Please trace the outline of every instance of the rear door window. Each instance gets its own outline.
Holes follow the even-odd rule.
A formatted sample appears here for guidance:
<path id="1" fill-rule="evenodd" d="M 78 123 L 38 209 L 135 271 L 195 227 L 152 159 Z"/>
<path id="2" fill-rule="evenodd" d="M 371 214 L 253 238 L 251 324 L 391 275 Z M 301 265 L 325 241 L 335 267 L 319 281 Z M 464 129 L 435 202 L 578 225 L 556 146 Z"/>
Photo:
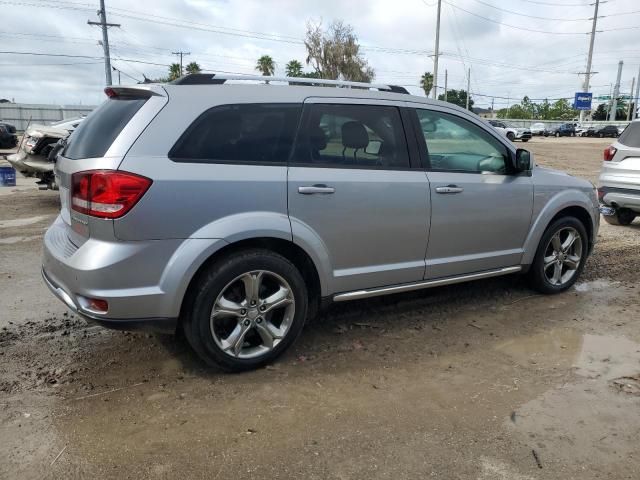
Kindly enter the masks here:
<path id="1" fill-rule="evenodd" d="M 629 124 L 620 136 L 618 142 L 624 145 L 635 148 L 640 148 L 640 122 L 636 121 Z"/>
<path id="2" fill-rule="evenodd" d="M 384 169 L 402 169 L 409 168 L 409 159 L 408 148 L 400 113 L 398 107 L 377 105 L 331 104 L 309 104 L 304 127 L 300 134 L 295 157 L 296 163 L 314 166 Z"/>
<path id="3" fill-rule="evenodd" d="M 302 107 L 298 104 L 240 104 L 219 106 L 206 111 L 191 124 L 169 152 L 169 156 L 174 162 L 195 163 L 239 163 L 262 164 L 286 164 L 292 147 Z"/>
<path id="4" fill-rule="evenodd" d="M 98 157 L 104 156 L 111 145 L 131 119 L 146 102 L 147 98 L 141 98 L 124 96 L 110 98 L 93 111 L 74 131 L 69 140 L 63 156 L 73 160 Z"/>

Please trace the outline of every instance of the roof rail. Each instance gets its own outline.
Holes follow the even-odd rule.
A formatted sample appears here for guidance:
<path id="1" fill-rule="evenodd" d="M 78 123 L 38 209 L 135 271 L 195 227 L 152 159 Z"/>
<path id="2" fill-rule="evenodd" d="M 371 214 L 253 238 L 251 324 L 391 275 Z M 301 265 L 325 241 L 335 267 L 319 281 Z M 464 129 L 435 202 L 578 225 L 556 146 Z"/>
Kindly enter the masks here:
<path id="1" fill-rule="evenodd" d="M 170 83 L 174 85 L 209 85 L 222 84 L 228 81 L 257 81 L 269 83 L 272 82 L 284 82 L 290 85 L 307 86 L 332 86 L 340 88 L 373 89 L 390 92 L 408 94 L 409 92 L 402 86 L 383 84 L 376 84 L 360 82 L 321 79 L 301 77 L 283 77 L 251 75 L 231 75 L 209 74 L 200 73 L 185 75 Z"/>

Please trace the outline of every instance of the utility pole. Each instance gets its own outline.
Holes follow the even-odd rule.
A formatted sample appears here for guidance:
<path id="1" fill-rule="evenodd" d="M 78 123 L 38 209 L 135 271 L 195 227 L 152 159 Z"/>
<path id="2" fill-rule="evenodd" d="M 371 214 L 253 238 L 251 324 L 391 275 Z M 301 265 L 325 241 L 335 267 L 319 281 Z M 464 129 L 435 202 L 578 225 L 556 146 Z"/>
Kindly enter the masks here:
<path id="1" fill-rule="evenodd" d="M 448 83 L 448 71 L 449 70 L 445 69 L 445 78 L 444 95 L 444 99 L 445 103 L 447 101 Z"/>
<path id="2" fill-rule="evenodd" d="M 592 62 L 593 51 L 595 38 L 598 15 L 598 11 L 599 5 L 600 0 L 595 0 L 594 16 L 593 18 L 592 29 L 590 37 L 589 51 L 588 56 L 585 78 L 583 85 L 583 92 L 589 92 Z M 580 123 L 584 122 L 585 112 L 586 111 L 582 110 L 580 112 Z"/>
<path id="3" fill-rule="evenodd" d="M 112 85 L 111 66 L 107 27 L 120 27 L 120 24 L 107 23 L 105 4 L 104 0 L 100 0 L 100 9 L 97 13 L 100 19 L 100 22 L 87 21 L 88 25 L 101 26 L 102 30 L 102 38 L 103 36 L 102 44 L 104 53 L 105 73 L 106 86 Z"/>
<path id="4" fill-rule="evenodd" d="M 470 89 L 470 76 L 471 68 L 468 69 L 467 82 L 466 109 L 469 110 Z"/>
<path id="5" fill-rule="evenodd" d="M 184 75 L 183 74 L 183 56 L 191 55 L 190 54 L 190 52 L 187 52 L 180 51 L 176 52 L 172 52 L 173 55 L 175 55 L 179 56 L 180 60 L 180 76 Z"/>
<path id="6" fill-rule="evenodd" d="M 620 85 L 623 65 L 623 61 L 620 59 L 618 66 L 617 78 L 613 93 L 612 98 L 611 108 L 609 114 L 609 121 L 615 121 L 616 119 L 617 103 L 617 99 L 620 93 Z"/>
<path id="7" fill-rule="evenodd" d="M 440 29 L 441 7 L 441 0 L 438 0 L 437 9 L 437 17 L 436 34 L 435 43 L 434 66 L 434 75 L 433 98 L 437 100 L 438 73 L 439 51 L 439 41 Z"/>
<path id="8" fill-rule="evenodd" d="M 634 97 L 633 95 L 635 83 L 635 76 L 632 80 L 631 88 L 630 93 L 630 97 L 626 120 L 628 121 L 632 118 L 631 113 L 632 108 L 636 108 L 634 106 Z"/>
<path id="9" fill-rule="evenodd" d="M 635 108 L 634 114 L 632 118 L 636 118 L 636 112 L 640 112 L 638 103 L 640 99 L 640 68 L 639 71 L 637 79 L 636 87 L 634 99 L 634 110 Z"/>

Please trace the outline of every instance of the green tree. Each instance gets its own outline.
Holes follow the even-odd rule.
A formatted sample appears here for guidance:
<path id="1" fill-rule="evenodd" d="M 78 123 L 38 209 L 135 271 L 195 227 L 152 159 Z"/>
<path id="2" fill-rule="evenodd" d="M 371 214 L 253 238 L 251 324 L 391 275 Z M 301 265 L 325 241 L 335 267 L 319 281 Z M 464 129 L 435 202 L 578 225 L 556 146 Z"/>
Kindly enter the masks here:
<path id="1" fill-rule="evenodd" d="M 180 66 L 180 64 L 176 63 L 174 63 L 170 65 L 169 70 L 168 80 L 171 81 L 178 79 L 181 75 Z"/>
<path id="2" fill-rule="evenodd" d="M 551 105 L 551 109 L 550 112 L 552 119 L 561 120 L 569 120 L 575 117 L 576 113 L 567 99 L 559 99 Z"/>
<path id="3" fill-rule="evenodd" d="M 592 115 L 592 119 L 598 121 L 603 121 L 607 120 L 608 115 L 608 111 L 605 104 L 599 104 L 595 111 L 594 111 Z"/>
<path id="4" fill-rule="evenodd" d="M 429 72 L 425 72 L 421 77 L 420 81 L 420 85 L 421 87 L 424 91 L 426 96 L 428 97 L 431 90 L 432 90 L 433 86 L 433 74 Z"/>
<path id="5" fill-rule="evenodd" d="M 276 65 L 273 59 L 268 55 L 262 55 L 257 61 L 255 69 L 260 72 L 264 76 L 271 76 L 274 74 Z"/>
<path id="6" fill-rule="evenodd" d="M 194 62 L 190 62 L 186 67 L 186 72 L 189 74 L 196 74 L 201 72 L 201 68 L 198 63 Z"/>
<path id="7" fill-rule="evenodd" d="M 341 79 L 353 81 L 369 82 L 374 79 L 375 73 L 361 54 L 358 40 L 351 26 L 340 21 L 333 21 L 325 32 L 321 23 L 314 24 L 310 22 L 307 25 L 307 31 L 305 41 L 305 45 L 307 52 L 306 64 L 311 66 L 321 79 Z"/>
<path id="8" fill-rule="evenodd" d="M 291 60 L 286 64 L 285 68 L 285 72 L 287 77 L 302 77 L 303 73 L 302 66 L 301 62 L 295 60 Z"/>
<path id="9" fill-rule="evenodd" d="M 466 107 L 467 95 L 467 91 L 462 89 L 458 90 L 453 89 L 447 91 L 447 102 L 452 103 L 461 107 L 464 108 Z M 474 100 L 470 96 L 469 101 L 469 110 L 473 111 Z M 444 100 L 444 93 L 438 96 L 438 100 Z"/>
<path id="10" fill-rule="evenodd" d="M 535 118 L 545 120 L 551 120 L 551 106 L 548 100 L 546 98 L 543 102 L 535 106 Z"/>

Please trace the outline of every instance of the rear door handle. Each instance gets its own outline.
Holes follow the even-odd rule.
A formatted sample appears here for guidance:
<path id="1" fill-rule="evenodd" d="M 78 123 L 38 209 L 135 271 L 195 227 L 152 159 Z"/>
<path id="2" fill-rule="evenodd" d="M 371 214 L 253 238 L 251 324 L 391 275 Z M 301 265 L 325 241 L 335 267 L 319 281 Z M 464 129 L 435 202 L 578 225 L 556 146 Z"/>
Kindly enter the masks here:
<path id="1" fill-rule="evenodd" d="M 336 191 L 333 187 L 329 187 L 323 184 L 318 184 L 311 186 L 302 186 L 298 187 L 298 193 L 308 195 L 315 194 L 332 194 Z"/>
<path id="2" fill-rule="evenodd" d="M 463 188 L 456 185 L 448 185 L 446 186 L 436 187 L 436 193 L 443 194 L 454 194 L 463 192 Z"/>

